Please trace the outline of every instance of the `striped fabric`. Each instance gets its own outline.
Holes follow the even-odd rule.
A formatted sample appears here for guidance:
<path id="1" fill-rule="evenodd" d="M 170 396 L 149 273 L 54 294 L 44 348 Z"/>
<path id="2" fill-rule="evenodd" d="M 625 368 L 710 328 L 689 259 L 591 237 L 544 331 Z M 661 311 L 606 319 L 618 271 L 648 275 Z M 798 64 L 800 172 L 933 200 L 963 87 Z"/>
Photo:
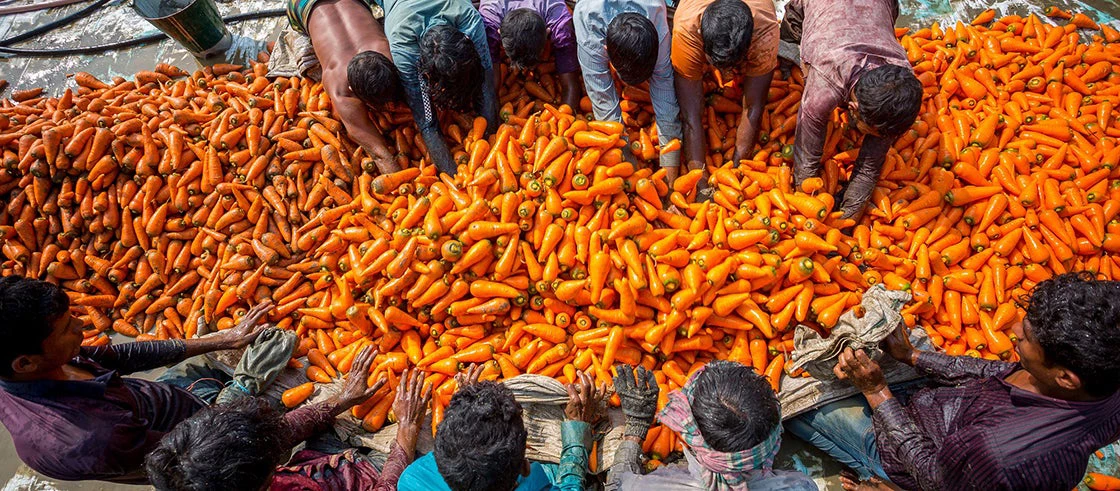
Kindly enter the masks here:
<path id="1" fill-rule="evenodd" d="M 1120 438 L 1120 392 L 1100 401 L 1074 402 L 1051 398 L 1019 389 L 1003 379 L 1021 368 L 1013 364 L 922 352 L 916 367 L 936 382 L 947 386 L 924 389 L 913 395 L 905 407 L 895 399 L 882 404 L 874 412 L 873 419 L 879 453 L 884 469 L 893 482 L 905 489 L 984 490 L 1069 490 L 1076 486 L 1084 474 L 1089 457 L 1094 451 Z"/>

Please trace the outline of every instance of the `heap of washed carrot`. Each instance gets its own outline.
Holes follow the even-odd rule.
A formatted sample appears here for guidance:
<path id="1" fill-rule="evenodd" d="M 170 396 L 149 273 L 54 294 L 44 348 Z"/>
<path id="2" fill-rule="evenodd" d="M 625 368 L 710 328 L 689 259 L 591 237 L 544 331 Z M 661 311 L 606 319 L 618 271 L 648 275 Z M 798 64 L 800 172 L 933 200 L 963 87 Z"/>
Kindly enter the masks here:
<path id="1" fill-rule="evenodd" d="M 654 370 L 666 396 L 707 360 L 730 359 L 753 365 L 778 388 L 797 323 L 828 331 L 871 284 L 910 291 L 915 298 L 903 311 L 908 326 L 920 326 L 948 353 L 1014 360 L 1012 326 L 1022 313 L 1014 301 L 1041 280 L 1068 270 L 1089 270 L 1110 278 L 1120 277 L 1120 122 L 1114 109 L 1120 96 L 1120 34 L 1085 17 L 1048 9 L 1063 24 L 986 12 L 970 24 L 898 32 L 926 92 L 922 116 L 892 148 L 868 211 L 859 223 L 841 218 L 832 196 L 849 174 L 860 138 L 838 111 L 826 139 L 824 176 L 791 190 L 789 159 L 803 83 L 799 70 L 771 87 L 759 150 L 752 160 L 729 164 L 742 96 L 736 84 L 708 77 L 706 116 L 712 201 L 694 202 L 699 170 L 667 183 L 662 172 L 625 162 L 623 147 L 650 163 L 680 142 L 658 142 L 647 91 L 629 86 L 622 91 L 623 123 L 594 122 L 554 104 L 560 92 L 547 66 L 535 79 L 502 77 L 502 127 L 486 139 L 484 122 L 453 114 L 443 124 L 461 170 L 452 178 L 421 162 L 425 147 L 403 107 L 371 115 L 394 145 L 402 172 L 377 176 L 371 160 L 345 136 L 320 85 L 300 78 L 266 79 L 266 65 L 219 65 L 189 74 L 169 65 L 106 83 L 82 72 L 61 97 L 43 97 L 41 89 L 17 91 L 0 105 L 2 271 L 59 282 L 87 324 L 85 345 L 107 344 L 110 330 L 140 339 L 180 338 L 231 327 L 248 306 L 271 299 L 270 320 L 302 337 L 292 363 L 323 384 L 347 371 L 362 346 L 379 348 L 374 378 L 419 366 L 430 374 L 436 423 L 454 390 L 453 376 L 470 363 L 483 364 L 490 379 L 534 372 L 569 382 L 580 369 L 606 382 L 613 363 L 642 364 Z M 374 431 L 386 422 L 395 383 L 353 413 Z M 662 457 L 677 446 L 672 431 L 654 428 L 645 450 Z M 286 392 L 284 403 L 297 406 L 315 391 L 311 382 Z"/>

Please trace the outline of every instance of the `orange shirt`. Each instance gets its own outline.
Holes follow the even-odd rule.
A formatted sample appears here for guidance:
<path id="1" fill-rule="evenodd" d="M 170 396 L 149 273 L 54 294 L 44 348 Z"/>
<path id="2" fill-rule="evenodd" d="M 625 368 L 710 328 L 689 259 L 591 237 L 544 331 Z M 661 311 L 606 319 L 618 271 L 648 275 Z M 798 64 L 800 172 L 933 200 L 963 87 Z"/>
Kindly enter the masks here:
<path id="1" fill-rule="evenodd" d="M 673 29 L 671 58 L 676 74 L 690 80 L 698 80 L 702 77 L 707 60 L 703 50 L 703 43 L 700 31 L 701 19 L 704 10 L 715 0 L 682 0 L 677 6 L 673 19 Z M 742 72 L 745 76 L 757 76 L 772 72 L 778 65 L 777 56 L 779 41 L 779 23 L 777 19 L 773 0 L 743 0 L 752 12 L 754 24 L 753 34 L 745 66 Z"/>

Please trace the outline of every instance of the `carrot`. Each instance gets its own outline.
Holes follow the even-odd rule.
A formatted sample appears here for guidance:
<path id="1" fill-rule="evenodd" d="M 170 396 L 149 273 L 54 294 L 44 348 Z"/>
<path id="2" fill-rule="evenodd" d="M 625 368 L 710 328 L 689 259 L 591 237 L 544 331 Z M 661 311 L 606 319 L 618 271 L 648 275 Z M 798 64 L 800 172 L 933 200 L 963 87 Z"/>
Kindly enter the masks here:
<path id="1" fill-rule="evenodd" d="M 308 382 L 294 387 L 283 392 L 281 399 L 286 408 L 293 408 L 301 404 L 309 398 L 314 391 L 314 385 L 312 382 Z"/>

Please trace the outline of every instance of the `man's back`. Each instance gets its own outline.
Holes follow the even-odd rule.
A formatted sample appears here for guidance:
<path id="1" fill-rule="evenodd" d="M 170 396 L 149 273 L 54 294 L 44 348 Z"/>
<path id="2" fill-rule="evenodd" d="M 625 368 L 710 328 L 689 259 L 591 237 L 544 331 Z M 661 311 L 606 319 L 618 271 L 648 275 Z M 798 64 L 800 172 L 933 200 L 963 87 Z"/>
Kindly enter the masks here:
<path id="1" fill-rule="evenodd" d="M 312 40 L 316 55 L 323 69 L 324 83 L 328 88 L 340 83 L 342 88 L 347 86 L 346 71 L 347 66 L 354 55 L 364 51 L 374 51 L 389 55 L 388 45 L 382 26 L 373 16 L 370 9 L 372 5 L 360 0 L 319 0 L 315 5 L 308 23 L 308 32 Z"/>
<path id="2" fill-rule="evenodd" d="M 1047 397 L 1014 387 L 1000 376 L 971 380 L 959 386 L 923 390 L 914 395 L 905 409 L 913 419 L 921 433 L 931 438 L 946 489 L 1070 489 L 1077 484 L 1084 473 L 1089 454 L 1120 437 L 1120 392 L 1096 402 L 1074 402 Z M 884 467 L 893 481 L 907 489 L 919 487 L 906 472 L 901 461 L 890 452 L 881 452 Z M 878 437 L 897 438 L 896 432 L 884 431 L 877 414 L 876 430 Z"/>
<path id="3" fill-rule="evenodd" d="M 886 64 L 892 64 L 909 67 L 905 52 L 895 37 L 893 27 L 898 14 L 898 0 L 836 0 L 824 1 L 794 0 L 803 6 L 804 21 L 802 26 L 801 59 L 815 70 L 819 70 L 839 90 L 849 90 L 863 73 Z"/>

